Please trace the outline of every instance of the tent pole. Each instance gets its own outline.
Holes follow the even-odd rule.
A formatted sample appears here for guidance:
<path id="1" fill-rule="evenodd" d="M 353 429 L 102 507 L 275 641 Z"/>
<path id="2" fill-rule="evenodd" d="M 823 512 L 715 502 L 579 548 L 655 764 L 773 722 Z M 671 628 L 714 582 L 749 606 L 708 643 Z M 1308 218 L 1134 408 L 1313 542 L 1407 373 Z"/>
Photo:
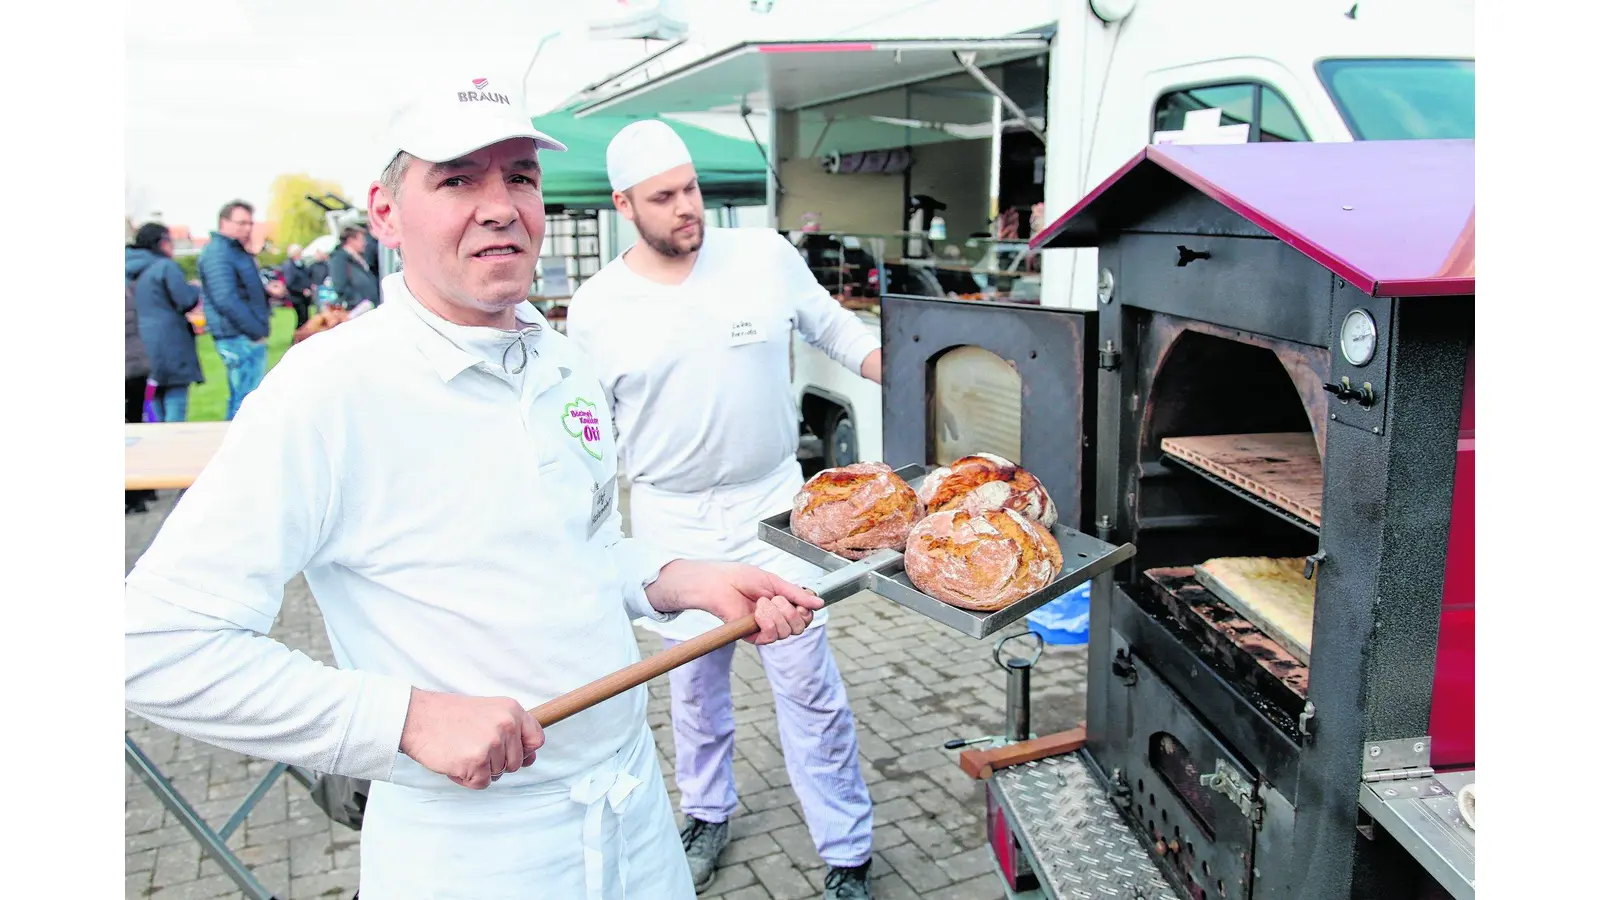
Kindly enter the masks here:
<path id="1" fill-rule="evenodd" d="M 772 180 L 776 185 L 777 192 L 781 194 L 785 192 L 775 166 L 765 147 L 757 136 L 749 119 L 749 115 L 752 110 L 746 105 L 741 104 L 740 115 L 750 134 L 752 140 L 761 154 L 764 162 L 767 166 Z M 775 122 L 776 112 L 769 112 L 769 116 L 773 117 Z M 769 131 L 774 131 L 773 127 L 769 127 Z"/>

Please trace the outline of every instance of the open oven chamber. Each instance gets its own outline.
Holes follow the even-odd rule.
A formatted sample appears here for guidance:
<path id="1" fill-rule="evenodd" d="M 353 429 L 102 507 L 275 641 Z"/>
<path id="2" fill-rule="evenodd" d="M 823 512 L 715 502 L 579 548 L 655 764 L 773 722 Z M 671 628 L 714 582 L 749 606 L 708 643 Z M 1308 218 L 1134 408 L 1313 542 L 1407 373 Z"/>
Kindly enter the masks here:
<path id="1" fill-rule="evenodd" d="M 1351 145 L 1340 161 L 1302 155 L 1240 165 L 1249 148 L 1168 148 L 1148 150 L 1043 236 L 1055 246 L 1097 246 L 1102 304 L 1094 313 L 885 297 L 886 461 L 896 466 L 930 459 L 937 360 L 954 348 L 975 343 L 1007 362 L 1021 377 L 1020 463 L 1039 474 L 1073 525 L 1138 549 L 1135 557 L 1095 581 L 1091 606 L 1086 749 L 1071 764 L 1047 760 L 991 781 L 990 831 L 997 858 L 1019 853 L 1014 869 L 1034 872 L 1050 896 L 1135 896 L 1150 865 L 1183 897 L 1425 897 L 1447 885 L 1460 897 L 1460 871 L 1436 869 L 1373 825 L 1357 799 L 1364 783 L 1472 765 L 1472 279 L 1450 278 L 1449 263 L 1391 291 L 1351 261 L 1307 246 L 1308 212 L 1280 204 L 1279 220 L 1230 194 L 1265 178 L 1279 197 L 1287 189 L 1275 165 L 1336 168 L 1297 182 L 1348 189 L 1364 203 L 1416 217 L 1415 197 L 1379 202 L 1370 183 L 1392 168 L 1425 182 L 1415 160 L 1380 159 L 1389 148 Z M 1224 599 L 1202 582 L 1195 567 L 1218 556 L 1291 559 L 1316 578 L 1309 635 Z M 1448 256 L 1471 267 L 1470 143 L 1466 144 L 1467 203 L 1436 203 Z M 1432 749 L 1415 773 L 1384 770 L 1363 754 L 1403 738 Z M 1373 323 L 1371 358 L 1355 366 L 1339 348 L 1344 320 L 1358 310 Z M 1099 828 L 1138 842 L 1139 860 L 1120 851 L 1104 866 L 1074 833 Z M 1460 147 L 1440 146 L 1437 154 L 1459 163 Z M 1050 847 L 1066 847 L 1075 858 L 1052 861 Z M 1424 232 L 1411 232 L 1421 251 L 1433 248 Z M 1216 164 L 1218 180 L 1196 170 Z"/>

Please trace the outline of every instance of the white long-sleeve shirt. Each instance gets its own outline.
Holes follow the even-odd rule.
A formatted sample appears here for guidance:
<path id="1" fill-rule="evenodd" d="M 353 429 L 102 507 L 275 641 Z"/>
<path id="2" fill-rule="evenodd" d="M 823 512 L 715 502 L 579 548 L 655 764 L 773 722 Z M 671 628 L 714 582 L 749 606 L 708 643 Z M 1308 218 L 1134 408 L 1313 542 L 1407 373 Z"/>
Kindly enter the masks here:
<path id="1" fill-rule="evenodd" d="M 661 285 L 635 274 L 620 256 L 577 289 L 569 308 L 566 333 L 592 358 L 614 410 L 621 435 L 623 467 L 629 482 L 687 495 L 720 486 L 748 484 L 771 473 L 798 450 L 797 418 L 790 387 L 790 354 L 793 329 L 850 371 L 859 373 L 865 358 L 880 345 L 877 336 L 821 287 L 793 246 L 774 230 L 708 228 L 691 274 L 678 286 Z"/>
<path id="2" fill-rule="evenodd" d="M 499 365 L 509 340 L 489 329 L 454 329 L 418 305 L 398 273 L 385 279 L 383 307 L 293 348 L 246 400 L 216 454 L 126 580 L 126 703 L 129 709 L 170 730 L 251 755 L 335 773 L 420 787 L 454 788 L 397 751 L 412 687 L 471 695 L 510 696 L 529 708 L 638 660 L 630 618 L 668 619 L 650 607 L 643 590 L 672 557 L 622 536 L 615 499 L 616 451 L 607 397 L 583 356 L 526 304 L 517 317 L 540 328 L 524 373 L 514 375 Z M 646 695 L 638 688 L 553 726 L 535 764 L 499 781 L 500 788 L 569 777 L 615 754 L 642 729 Z M 265 636 L 280 609 L 284 584 L 303 571 L 323 614 L 339 668 L 326 666 Z"/>

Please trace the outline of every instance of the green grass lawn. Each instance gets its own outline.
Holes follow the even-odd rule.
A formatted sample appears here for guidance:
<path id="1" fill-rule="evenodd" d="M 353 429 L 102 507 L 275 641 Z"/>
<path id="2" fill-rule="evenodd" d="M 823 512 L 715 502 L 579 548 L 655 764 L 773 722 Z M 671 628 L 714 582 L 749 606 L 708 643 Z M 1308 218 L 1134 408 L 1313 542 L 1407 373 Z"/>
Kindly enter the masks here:
<path id="1" fill-rule="evenodd" d="M 188 421 L 221 421 L 225 418 L 228 394 L 227 379 L 224 364 L 215 349 L 212 337 L 208 334 L 197 337 L 197 350 L 206 382 L 191 386 L 188 411 Z M 267 369 L 271 369 L 288 349 L 294 330 L 295 314 L 292 309 L 274 307 L 268 343 Z"/>

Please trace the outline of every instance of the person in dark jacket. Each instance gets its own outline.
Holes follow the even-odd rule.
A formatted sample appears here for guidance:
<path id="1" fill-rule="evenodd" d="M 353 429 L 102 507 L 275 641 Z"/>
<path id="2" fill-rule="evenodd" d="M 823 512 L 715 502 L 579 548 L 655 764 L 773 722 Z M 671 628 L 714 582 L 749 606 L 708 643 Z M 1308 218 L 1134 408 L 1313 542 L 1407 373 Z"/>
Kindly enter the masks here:
<path id="1" fill-rule="evenodd" d="M 369 269 L 364 258 L 366 230 L 358 226 L 347 226 L 340 232 L 340 247 L 335 249 L 329 260 L 330 275 L 337 298 L 336 302 L 345 309 L 353 309 L 364 300 L 371 301 L 372 305 L 378 305 L 379 287 L 376 274 Z"/>
<path id="2" fill-rule="evenodd" d="M 139 423 L 143 421 L 143 410 L 147 381 L 150 374 L 150 362 L 147 350 L 139 329 L 138 318 L 134 294 L 134 273 L 130 271 L 126 275 L 125 297 L 125 418 L 127 423 Z"/>
<path id="3" fill-rule="evenodd" d="M 301 258 L 302 248 L 298 245 L 291 245 L 288 249 L 281 271 L 289 299 L 296 313 L 296 330 L 305 325 L 309 318 L 311 306 L 314 300 L 314 288 L 310 271 Z"/>
<path id="4" fill-rule="evenodd" d="M 265 373 L 267 352 L 266 343 L 270 330 L 270 308 L 254 257 L 245 248 L 253 227 L 253 206 L 235 199 L 220 211 L 218 227 L 199 257 L 198 267 L 207 300 L 207 325 L 227 372 L 229 391 L 226 419 L 231 421 L 245 397 L 259 385 Z"/>
<path id="5" fill-rule="evenodd" d="M 319 247 L 314 251 L 311 263 L 306 267 L 311 279 L 313 300 L 317 295 L 317 291 L 329 277 L 329 255 L 325 249 Z"/>
<path id="6" fill-rule="evenodd" d="M 150 363 L 147 351 L 139 330 L 134 293 L 133 274 L 127 276 L 125 287 L 125 421 L 130 424 L 142 423 L 147 380 L 150 373 Z M 141 513 L 146 511 L 149 500 L 153 498 L 153 492 L 145 490 L 125 491 L 125 513 Z"/>
<path id="7" fill-rule="evenodd" d="M 364 244 L 363 258 L 366 262 L 369 271 L 375 280 L 381 281 L 381 276 L 379 250 L 379 242 L 372 234 L 369 226 L 363 226 Z M 381 304 L 381 297 L 376 296 L 372 298 L 375 306 Z"/>
<path id="8" fill-rule="evenodd" d="M 172 259 L 173 245 L 168 228 L 156 223 L 149 223 L 139 228 L 132 245 L 126 249 L 126 276 L 133 284 L 139 331 L 149 357 L 149 378 L 156 384 L 154 404 L 158 422 L 181 422 L 186 420 L 189 385 L 204 382 L 193 327 L 184 316 L 199 304 L 199 290 L 186 281 L 181 267 Z"/>

